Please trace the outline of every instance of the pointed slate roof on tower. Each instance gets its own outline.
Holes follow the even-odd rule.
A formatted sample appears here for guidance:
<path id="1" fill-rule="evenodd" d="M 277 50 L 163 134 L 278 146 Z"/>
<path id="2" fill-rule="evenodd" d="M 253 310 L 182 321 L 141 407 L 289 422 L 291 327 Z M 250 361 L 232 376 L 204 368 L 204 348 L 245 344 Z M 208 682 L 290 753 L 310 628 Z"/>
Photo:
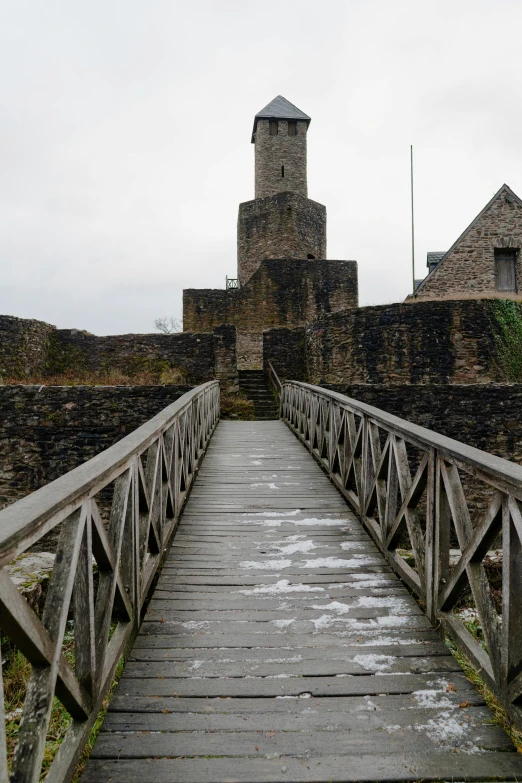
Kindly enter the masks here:
<path id="1" fill-rule="evenodd" d="M 311 122 L 311 118 L 282 96 L 278 95 L 259 112 L 255 116 L 251 142 L 254 143 L 258 119 L 280 119 L 303 120 L 307 121 L 307 125 Z"/>

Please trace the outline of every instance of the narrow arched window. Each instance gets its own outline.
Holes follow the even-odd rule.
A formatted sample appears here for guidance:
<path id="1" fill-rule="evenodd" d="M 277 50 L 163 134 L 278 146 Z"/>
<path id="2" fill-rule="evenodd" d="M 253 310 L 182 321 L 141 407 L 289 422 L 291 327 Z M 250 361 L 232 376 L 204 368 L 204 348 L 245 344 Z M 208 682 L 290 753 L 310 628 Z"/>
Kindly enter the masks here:
<path id="1" fill-rule="evenodd" d="M 285 172 L 284 165 L 282 165 L 281 168 L 281 176 L 283 177 L 285 176 Z"/>
<path id="2" fill-rule="evenodd" d="M 288 120 L 288 135 L 291 136 L 296 136 L 297 134 L 297 121 Z"/>
<path id="3" fill-rule="evenodd" d="M 276 120 L 270 120 L 269 123 L 269 135 L 274 136 L 278 135 L 278 121 Z"/>

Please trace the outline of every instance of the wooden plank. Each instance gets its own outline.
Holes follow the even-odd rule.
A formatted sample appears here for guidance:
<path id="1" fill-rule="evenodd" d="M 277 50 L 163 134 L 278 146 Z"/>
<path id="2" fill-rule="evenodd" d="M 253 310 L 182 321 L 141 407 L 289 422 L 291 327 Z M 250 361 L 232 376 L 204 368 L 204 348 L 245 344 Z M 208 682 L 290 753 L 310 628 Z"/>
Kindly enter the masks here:
<path id="1" fill-rule="evenodd" d="M 294 732 L 304 730 L 325 731 L 385 729 L 390 726 L 409 727 L 425 724 L 436 715 L 440 708 L 420 708 L 412 696 L 388 696 L 383 698 L 375 697 L 371 699 L 361 697 L 308 700 L 308 708 L 301 709 L 304 700 L 287 700 L 283 710 L 278 712 L 271 709 L 272 704 L 281 703 L 271 699 L 267 709 L 255 710 L 257 700 L 250 700 L 248 708 L 244 705 L 247 700 L 233 700 L 236 706 L 225 712 L 209 706 L 209 700 L 180 700 L 186 711 L 162 709 L 155 712 L 125 712 L 109 711 L 101 731 L 154 731 L 177 732 L 230 731 L 240 732 L 249 731 L 269 732 L 278 731 Z M 470 705 L 455 712 L 456 718 L 471 726 L 490 723 L 491 713 L 487 707 Z"/>
<path id="2" fill-rule="evenodd" d="M 222 757 L 255 756 L 288 756 L 319 757 L 333 755 L 342 747 L 344 752 L 372 754 L 375 743 L 375 736 L 363 728 L 354 726 L 350 731 L 274 731 L 262 732 L 258 731 L 193 733 L 164 732 L 105 732 L 101 734 L 92 753 L 92 758 L 146 758 L 184 755 L 193 757 L 216 756 Z M 419 748 L 419 735 L 426 740 L 431 728 L 426 723 L 424 732 L 411 724 L 400 726 L 400 742 L 397 742 L 397 729 L 386 729 L 400 724 L 391 723 L 380 732 L 379 751 L 383 754 L 412 754 Z M 509 738 L 500 727 L 470 725 L 462 719 L 462 734 L 477 752 L 494 749 L 508 751 L 513 747 Z"/>
<path id="3" fill-rule="evenodd" d="M 247 781 L 251 783 L 280 783 L 284 780 L 290 783 L 305 783 L 323 781 L 334 783 L 345 783 L 349 780 L 371 783 L 376 780 L 385 780 L 390 782 L 426 780 L 479 780 L 518 779 L 521 768 L 520 754 L 511 753 L 495 753 L 488 757 L 481 754 L 473 755 L 427 751 L 408 754 L 364 754 L 325 756 L 302 759 L 286 756 L 275 759 L 256 758 L 254 749 L 252 758 L 244 759 L 224 758 L 186 759 L 93 760 L 87 767 L 81 783 L 159 783 L 228 783 L 232 781 Z"/>
<path id="4" fill-rule="evenodd" d="M 127 695 L 160 696 L 168 695 L 182 697 L 202 698 L 215 696 L 243 698 L 262 697 L 298 696 L 306 693 L 316 697 L 333 696 L 352 696 L 386 694 L 406 694 L 426 688 L 426 676 L 414 674 L 392 675 L 384 674 L 380 676 L 367 675 L 340 677 L 300 677 L 283 679 L 275 678 L 236 678 L 226 679 L 202 678 L 182 679 L 178 678 L 162 679 L 136 679 L 123 677 L 117 687 Z M 463 674 L 451 673 L 451 681 L 457 687 L 462 686 L 465 692 L 467 682 Z M 441 678 L 448 680 L 446 673 L 441 672 Z M 431 672 L 430 678 L 434 676 Z"/>

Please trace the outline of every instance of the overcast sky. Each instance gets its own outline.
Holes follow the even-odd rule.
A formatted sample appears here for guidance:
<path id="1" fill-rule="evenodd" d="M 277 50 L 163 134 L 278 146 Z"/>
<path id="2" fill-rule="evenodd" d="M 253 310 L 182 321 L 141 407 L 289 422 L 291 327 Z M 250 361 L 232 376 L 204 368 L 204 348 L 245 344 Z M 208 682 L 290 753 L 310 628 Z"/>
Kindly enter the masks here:
<path id="1" fill-rule="evenodd" d="M 180 316 L 183 287 L 224 288 L 225 276 L 236 276 L 236 225 L 238 204 L 254 196 L 254 147 L 249 143 L 254 114 L 280 93 L 312 117 L 308 140 L 309 197 L 326 205 L 328 212 L 328 258 L 358 260 L 361 305 L 400 301 L 411 291 L 409 144 L 415 145 L 416 277 L 424 277 L 427 250 L 446 250 L 505 181 L 522 196 L 521 122 L 522 118 L 522 58 L 519 41 L 522 24 L 522 2 L 513 0 L 263 0 L 2 0 L 0 7 L 0 256 L 2 264 L 0 312 L 105 334 L 152 331 L 155 316 Z"/>

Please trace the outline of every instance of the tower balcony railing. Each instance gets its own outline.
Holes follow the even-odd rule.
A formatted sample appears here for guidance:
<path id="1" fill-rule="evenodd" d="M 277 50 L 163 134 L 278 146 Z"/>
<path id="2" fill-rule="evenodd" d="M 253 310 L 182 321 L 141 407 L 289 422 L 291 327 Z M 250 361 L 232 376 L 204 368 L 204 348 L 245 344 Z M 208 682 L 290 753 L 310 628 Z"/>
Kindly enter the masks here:
<path id="1" fill-rule="evenodd" d="M 238 290 L 240 287 L 238 278 L 228 278 L 228 275 L 226 278 L 226 290 Z"/>

